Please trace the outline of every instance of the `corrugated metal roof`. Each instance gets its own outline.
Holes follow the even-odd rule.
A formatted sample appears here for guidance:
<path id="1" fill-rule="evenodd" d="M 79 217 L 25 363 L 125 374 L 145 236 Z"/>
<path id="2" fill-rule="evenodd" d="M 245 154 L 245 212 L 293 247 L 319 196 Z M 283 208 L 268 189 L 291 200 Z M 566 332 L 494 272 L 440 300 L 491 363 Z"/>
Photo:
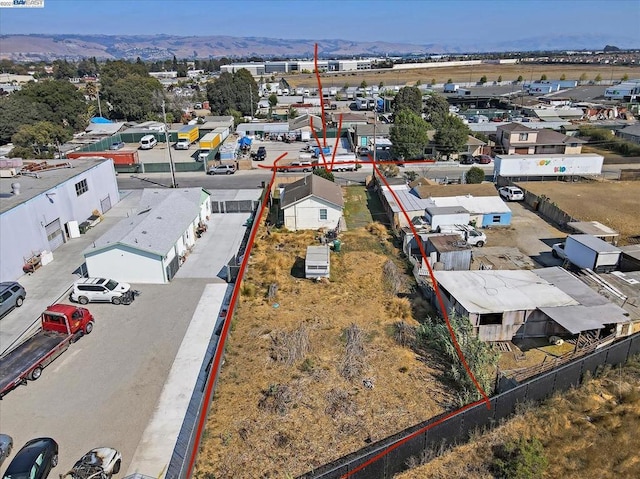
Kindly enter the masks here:
<path id="1" fill-rule="evenodd" d="M 595 306 L 586 306 L 582 305 L 558 307 L 539 307 L 540 310 L 571 333 L 576 334 L 585 331 L 604 328 L 605 324 L 612 324 L 629 322 L 629 318 L 623 315 L 624 310 L 611 303 Z"/>
<path id="2" fill-rule="evenodd" d="M 324 265 L 329 264 L 329 258 L 330 254 L 328 245 L 321 246 L 307 246 L 306 256 L 305 260 L 306 264 L 320 264 Z"/>
<path id="3" fill-rule="evenodd" d="M 536 269 L 532 271 L 539 277 L 562 290 L 581 304 L 585 306 L 596 306 L 610 303 L 607 299 L 592 289 L 579 279 L 563 268 L 557 266 L 546 268 Z"/>
<path id="4" fill-rule="evenodd" d="M 433 205 L 433 201 L 428 199 L 422 199 L 416 196 L 406 189 L 404 190 L 398 190 L 394 189 L 394 192 L 398 198 L 398 199 L 406 211 L 423 211 L 428 206 Z M 383 193 L 393 213 L 398 213 L 402 211 L 402 209 L 393 196 L 388 190 L 383 190 Z"/>
<path id="5" fill-rule="evenodd" d="M 604 237 L 619 236 L 619 233 L 597 221 L 588 221 L 586 222 L 570 222 L 566 225 L 579 232 L 584 234 L 588 234 L 597 237 Z"/>
<path id="6" fill-rule="evenodd" d="M 84 255 L 91 255 L 115 245 L 122 245 L 161 256 L 165 256 L 200 213 L 201 197 L 204 191 L 200 188 L 186 188 L 182 189 L 145 189 L 142 195 L 136 215 L 123 219 L 95 241 L 92 246 L 84 251 Z"/>
<path id="7" fill-rule="evenodd" d="M 449 292 L 469 313 L 486 314 L 514 311 L 532 310 L 544 307 L 577 305 L 578 302 L 562 291 L 528 270 L 475 270 L 473 271 L 434 271 L 437 282 Z"/>
<path id="8" fill-rule="evenodd" d="M 433 200 L 437 206 L 459 206 L 465 209 L 472 214 L 494 214 L 511 213 L 510 209 L 503 200 L 496 196 L 475 197 L 470 195 L 465 196 L 445 197 L 434 197 Z"/>

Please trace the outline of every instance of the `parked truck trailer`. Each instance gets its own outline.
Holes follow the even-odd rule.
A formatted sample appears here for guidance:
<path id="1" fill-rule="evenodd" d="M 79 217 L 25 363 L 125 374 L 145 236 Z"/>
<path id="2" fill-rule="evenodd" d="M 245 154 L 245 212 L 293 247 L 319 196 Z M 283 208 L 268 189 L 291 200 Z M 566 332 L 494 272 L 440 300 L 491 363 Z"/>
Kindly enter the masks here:
<path id="1" fill-rule="evenodd" d="M 574 265 L 580 268 L 590 269 L 597 273 L 609 272 L 616 269 L 620 260 L 621 254 L 621 250 L 615 246 L 602 240 L 594 236 L 586 234 L 568 235 L 565 244 L 564 251 L 567 259 Z"/>

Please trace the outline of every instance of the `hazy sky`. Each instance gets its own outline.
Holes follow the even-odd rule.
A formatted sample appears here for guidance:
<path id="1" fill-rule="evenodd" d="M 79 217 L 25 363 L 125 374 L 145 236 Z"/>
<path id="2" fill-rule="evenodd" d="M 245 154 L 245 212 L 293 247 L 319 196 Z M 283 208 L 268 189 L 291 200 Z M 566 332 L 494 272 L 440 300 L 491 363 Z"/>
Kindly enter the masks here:
<path id="1" fill-rule="evenodd" d="M 305 39 L 341 39 L 359 41 L 383 41 L 420 44 L 470 42 L 479 44 L 508 38 L 513 40 L 544 35 L 604 34 L 631 38 L 640 47 L 640 1 L 636 0 L 450 0 L 442 1 L 420 0 L 305 0 L 289 1 L 267 0 L 250 1 L 202 0 L 45 0 L 43 9 L 11 8 L 0 10 L 0 34 L 28 33 L 89 34 L 150 34 L 250 36 Z"/>

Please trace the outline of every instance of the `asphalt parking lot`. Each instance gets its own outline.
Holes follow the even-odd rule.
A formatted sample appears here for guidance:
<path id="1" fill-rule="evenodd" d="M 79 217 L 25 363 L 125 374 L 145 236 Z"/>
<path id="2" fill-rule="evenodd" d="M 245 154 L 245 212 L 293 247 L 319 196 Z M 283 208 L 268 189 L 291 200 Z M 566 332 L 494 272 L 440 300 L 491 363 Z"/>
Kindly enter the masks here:
<path id="1" fill-rule="evenodd" d="M 177 353 L 186 349 L 181 344 L 186 333 L 196 322 L 199 334 L 189 336 L 196 342 L 207 343 L 220 316 L 220 307 L 230 287 L 218 276 L 226 263 L 237 250 L 243 235 L 247 214 L 211 215 L 207 230 L 198 241 L 174 280 L 168 285 L 131 285 L 142 293 L 130 306 L 92 303 L 86 306 L 95 317 L 96 326 L 90 335 L 81 338 L 44 370 L 41 377 L 9 392 L 0 402 L 0 432 L 14 437 L 14 455 L 28 439 L 46 436 L 54 438 L 60 445 L 60 462 L 53 474 L 65 473 L 88 449 L 104 446 L 114 447 L 123 453 L 122 473 L 132 466 L 132 461 L 144 465 L 150 448 L 160 449 L 166 461 L 166 450 L 172 448 L 182 421 L 177 407 L 158 417 L 156 407 L 164 389 Z M 54 262 L 39 269 L 34 275 L 20 278 L 29 291 L 24 306 L 9 313 L 2 323 L 3 333 L 9 317 L 15 332 L 26 329 L 46 306 L 54 302 L 67 302 L 67 289 L 78 276 L 76 272 L 82 261 L 81 252 L 98 236 L 130 212 L 136 196 L 134 191 L 105 215 L 105 220 L 80 238 L 64 244 L 54 252 Z M 164 435 L 152 444 L 142 441 L 152 418 Z M 185 364 L 199 368 L 197 351 L 203 348 L 191 342 L 187 348 L 190 358 Z M 189 399 L 189 385 L 184 385 L 178 390 L 180 398 Z M 191 371 L 183 370 L 177 375 L 179 380 L 190 377 Z M 139 470 L 152 475 L 160 474 L 161 464 L 157 470 Z"/>

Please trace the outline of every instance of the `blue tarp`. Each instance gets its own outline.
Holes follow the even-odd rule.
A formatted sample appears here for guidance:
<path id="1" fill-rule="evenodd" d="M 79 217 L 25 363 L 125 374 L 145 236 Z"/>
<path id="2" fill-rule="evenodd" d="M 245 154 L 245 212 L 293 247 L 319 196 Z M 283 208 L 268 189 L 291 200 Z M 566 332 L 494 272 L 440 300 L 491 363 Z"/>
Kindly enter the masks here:
<path id="1" fill-rule="evenodd" d="M 239 144 L 241 147 L 246 146 L 250 146 L 252 142 L 251 138 L 247 137 L 248 136 L 244 136 L 239 139 Z"/>
<path id="2" fill-rule="evenodd" d="M 90 120 L 90 123 L 103 124 L 108 123 L 112 123 L 112 121 L 107 119 L 103 117 L 95 117 Z"/>

